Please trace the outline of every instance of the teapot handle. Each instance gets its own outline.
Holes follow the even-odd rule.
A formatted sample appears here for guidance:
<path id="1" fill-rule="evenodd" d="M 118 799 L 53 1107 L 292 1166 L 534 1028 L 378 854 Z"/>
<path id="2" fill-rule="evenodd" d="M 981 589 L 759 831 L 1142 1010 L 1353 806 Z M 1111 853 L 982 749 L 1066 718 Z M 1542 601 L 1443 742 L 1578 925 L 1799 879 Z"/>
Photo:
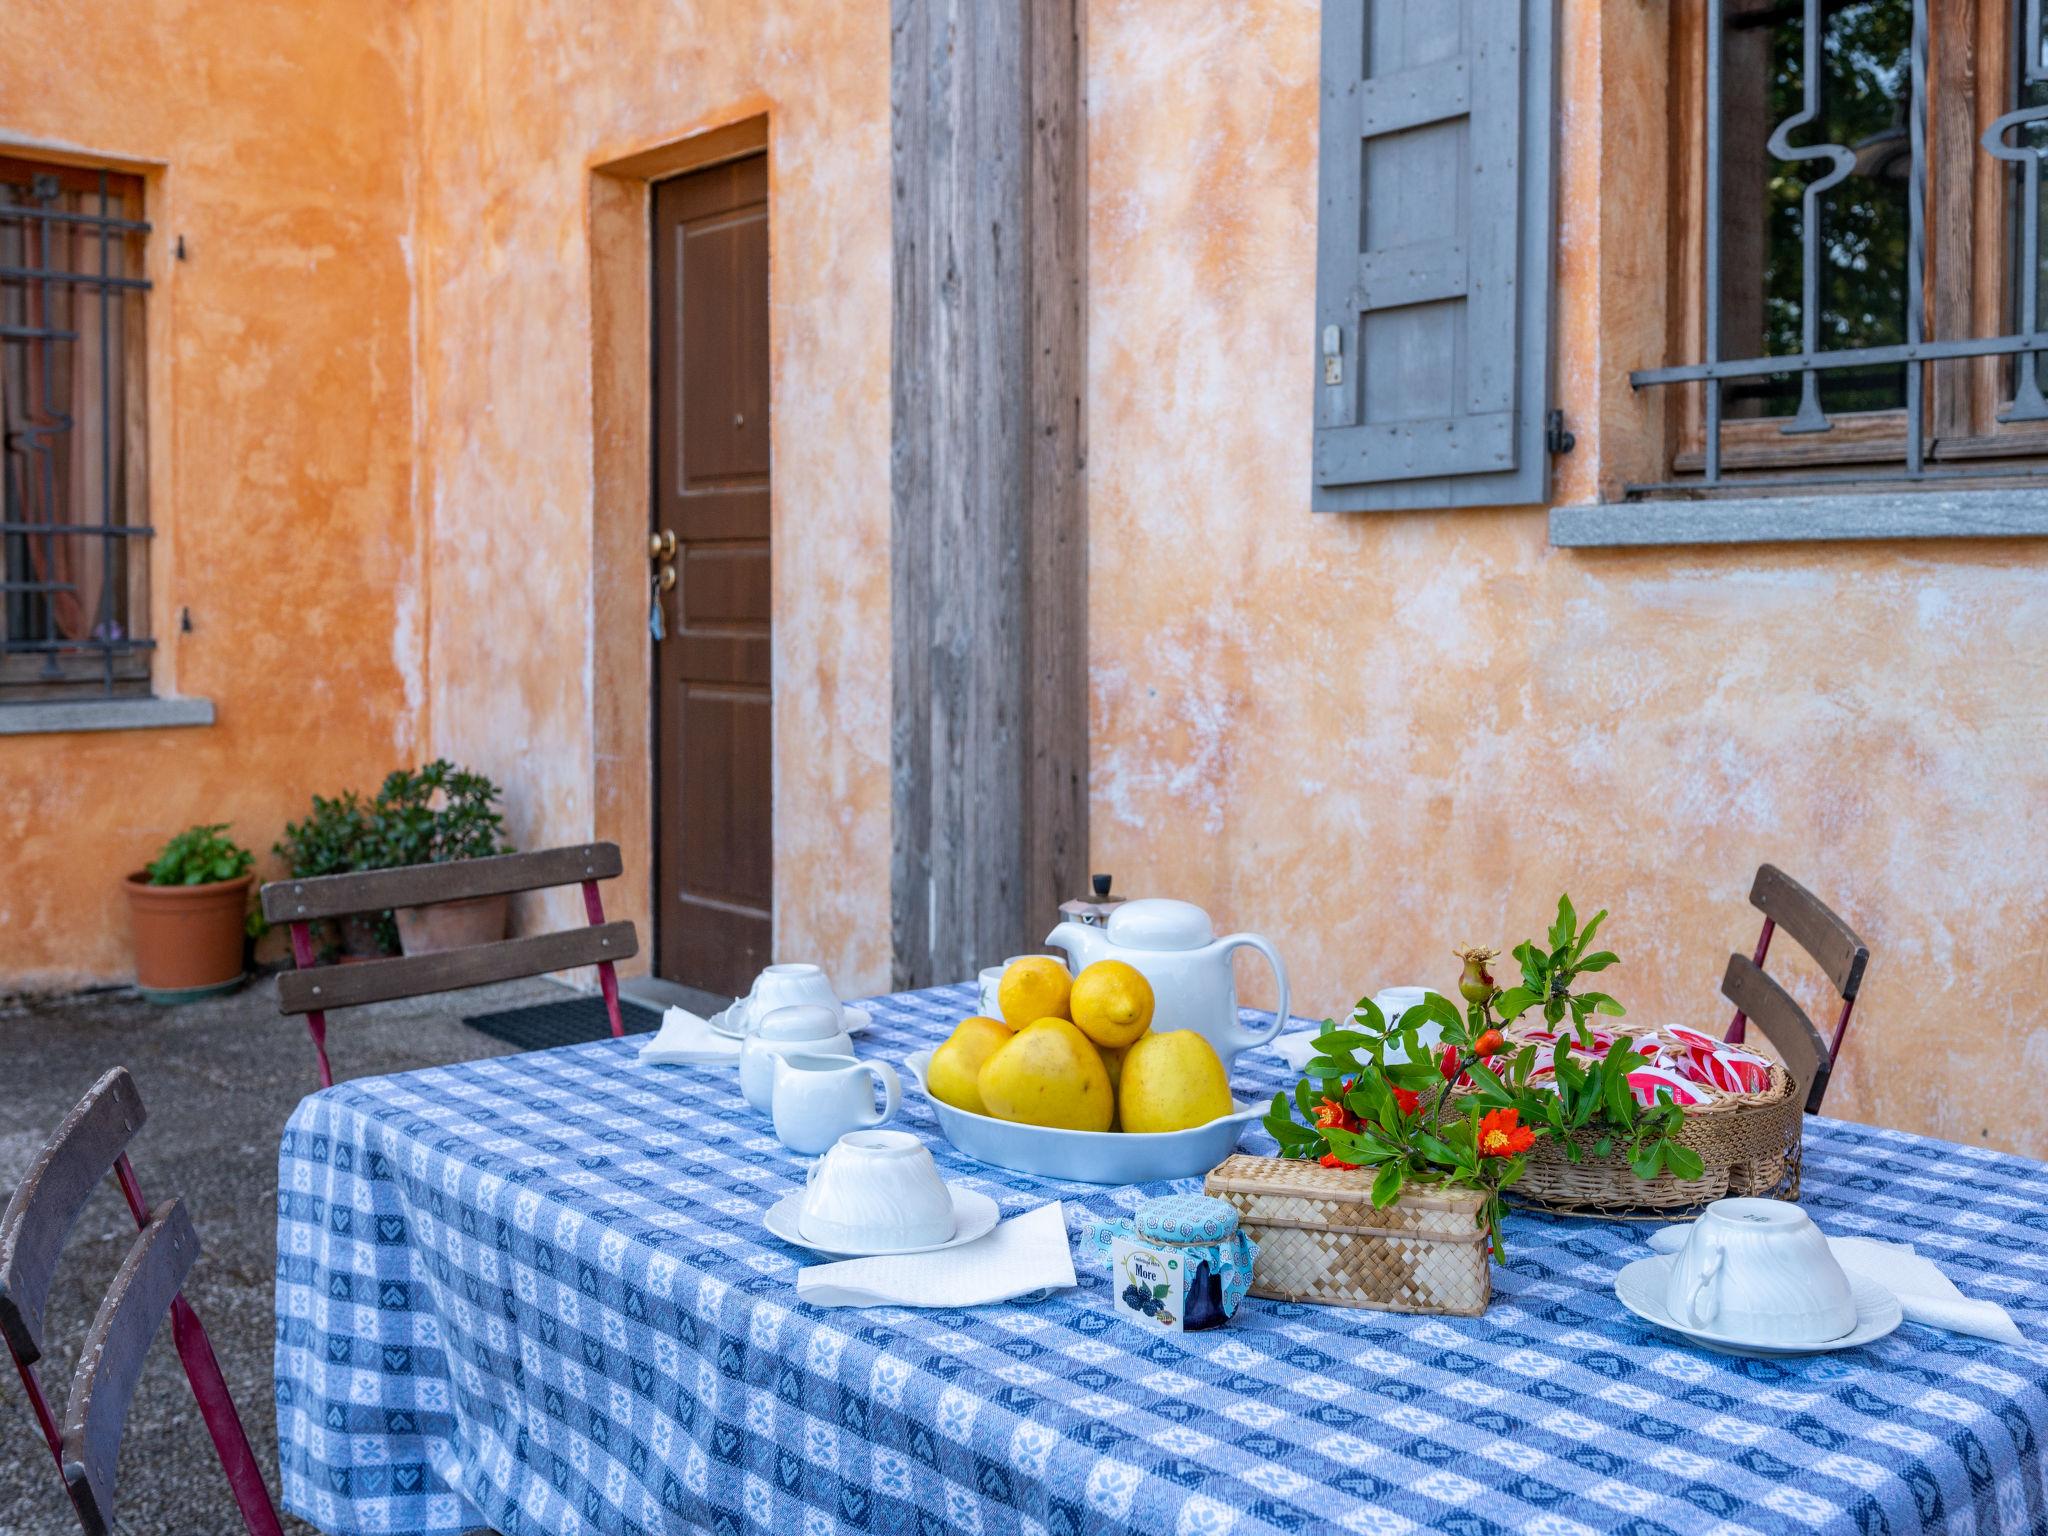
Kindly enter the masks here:
<path id="1" fill-rule="evenodd" d="M 1218 948 L 1227 956 L 1230 950 L 1241 947 L 1253 947 L 1267 960 L 1276 978 L 1278 994 L 1275 1016 L 1271 1024 L 1250 1034 L 1239 1042 L 1238 1049 L 1251 1049 L 1268 1044 L 1285 1026 L 1289 1017 L 1289 985 L 1283 964 L 1273 945 L 1261 935 L 1246 932 L 1229 935 L 1217 941 Z"/>

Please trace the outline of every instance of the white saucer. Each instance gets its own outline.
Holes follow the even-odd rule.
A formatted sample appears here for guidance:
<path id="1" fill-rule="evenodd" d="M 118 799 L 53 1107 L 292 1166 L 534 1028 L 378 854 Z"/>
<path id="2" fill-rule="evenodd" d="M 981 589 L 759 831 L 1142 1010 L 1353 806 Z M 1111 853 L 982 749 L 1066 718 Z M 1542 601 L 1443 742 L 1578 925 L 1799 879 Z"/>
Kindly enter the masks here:
<path id="1" fill-rule="evenodd" d="M 1725 1353 L 1749 1356 L 1793 1356 L 1844 1350 L 1870 1343 L 1893 1332 L 1903 1320 L 1898 1299 L 1884 1287 L 1851 1271 L 1846 1274 L 1857 1309 L 1857 1323 L 1851 1332 L 1836 1339 L 1804 1344 L 1758 1343 L 1681 1324 L 1671 1318 L 1664 1300 L 1669 1269 L 1676 1255 L 1659 1255 L 1631 1262 L 1616 1275 L 1615 1292 L 1622 1305 L 1641 1319 L 1679 1334 L 1700 1346 Z"/>
<path id="2" fill-rule="evenodd" d="M 772 1234 L 791 1244 L 839 1257 L 870 1257 L 927 1252 L 964 1245 L 986 1235 L 1000 1221 L 1000 1209 L 990 1196 L 949 1184 L 948 1188 L 953 1204 L 954 1227 L 952 1235 L 943 1242 L 907 1248 L 835 1247 L 813 1242 L 802 1235 L 798 1225 L 804 1191 L 792 1191 L 767 1211 L 764 1223 Z"/>
<path id="3" fill-rule="evenodd" d="M 857 1035 L 866 1029 L 872 1021 L 870 1015 L 866 1010 L 850 1005 L 842 1005 L 843 1023 L 848 1035 Z M 727 1018 L 731 1011 L 729 1007 L 713 1015 L 706 1021 L 713 1032 L 730 1039 L 745 1039 L 746 1031 L 728 1027 Z"/>

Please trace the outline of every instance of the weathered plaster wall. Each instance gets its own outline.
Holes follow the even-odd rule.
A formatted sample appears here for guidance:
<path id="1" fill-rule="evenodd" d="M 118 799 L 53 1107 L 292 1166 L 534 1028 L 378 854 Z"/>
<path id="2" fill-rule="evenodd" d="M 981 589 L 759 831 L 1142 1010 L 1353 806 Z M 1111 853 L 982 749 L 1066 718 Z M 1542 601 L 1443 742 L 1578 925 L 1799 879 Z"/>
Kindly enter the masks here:
<path id="1" fill-rule="evenodd" d="M 1290 959 L 1299 1010 L 1319 1016 L 1382 984 L 1455 981 L 1454 942 L 1514 942 L 1540 932 L 1559 890 L 1616 910 L 1604 934 L 1625 961 L 1607 977 L 1638 1019 L 1722 1023 L 1721 965 L 1756 934 L 1745 891 L 1759 861 L 1776 861 L 1839 907 L 1873 947 L 1869 984 L 1828 1108 L 1837 1114 L 2032 1152 L 2048 1151 L 2048 1118 L 2013 1070 L 2048 1062 L 2037 975 L 2048 939 L 2048 873 L 2032 851 L 2048 833 L 2048 549 L 2037 542 L 1747 548 L 1588 554 L 1550 549 L 1540 509 L 1322 518 L 1308 512 L 1318 8 L 1311 0 L 1259 0 L 1226 10 L 1169 0 L 1097 0 L 1089 14 L 1091 632 L 1094 862 L 1127 889 L 1195 898 L 1225 925 L 1266 931 Z M 1662 45 L 1648 8 L 1565 0 L 1558 391 L 1581 436 L 1560 474 L 1559 499 L 1586 499 L 1651 429 L 1625 378 L 1662 336 L 1660 177 L 1661 115 L 1640 88 Z M 1270 996 L 1248 961 L 1247 994 Z"/>
<path id="2" fill-rule="evenodd" d="M 645 533 L 645 500 L 622 495 L 615 351 L 639 312 L 614 283 L 593 288 L 593 241 L 632 237 L 616 177 L 595 171 L 674 139 L 765 112 L 770 126 L 776 952 L 823 960 L 846 989 L 881 989 L 888 980 L 889 20 L 884 1 L 708 0 L 686 7 L 649 0 L 593 8 L 536 0 L 488 6 L 444 1 L 420 7 L 423 492 L 433 526 L 432 704 L 435 748 L 483 767 L 510 787 L 511 817 L 527 847 L 600 835 L 645 847 L 645 669 L 646 565 L 629 554 Z M 613 906 L 646 924 L 645 871 Z"/>
<path id="3" fill-rule="evenodd" d="M 150 508 L 158 536 L 153 568 L 159 691 L 213 698 L 219 717 L 211 729 L 0 738 L 0 990 L 114 980 L 130 974 L 128 921 L 117 883 L 169 834 L 195 822 L 225 820 L 264 856 L 287 818 L 302 813 L 310 792 L 373 782 L 425 742 L 426 674 L 423 546 L 409 481 L 414 408 L 408 228 L 413 55 L 405 9 L 381 4 L 278 5 L 240 0 L 36 0 L 0 6 L 0 148 L 144 170 L 149 218 Z M 182 233 L 189 259 L 170 254 Z"/>

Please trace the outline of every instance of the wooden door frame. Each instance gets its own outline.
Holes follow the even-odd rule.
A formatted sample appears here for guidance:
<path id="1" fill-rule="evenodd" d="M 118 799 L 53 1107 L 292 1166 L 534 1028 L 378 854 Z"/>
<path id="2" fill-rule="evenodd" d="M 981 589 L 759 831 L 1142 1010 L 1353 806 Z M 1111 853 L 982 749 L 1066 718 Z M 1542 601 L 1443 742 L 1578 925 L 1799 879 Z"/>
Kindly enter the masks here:
<path id="1" fill-rule="evenodd" d="M 650 972 L 655 954 L 655 755 L 652 653 L 647 629 L 648 579 L 647 539 L 654 477 L 652 196 L 654 182 L 769 150 L 772 126 L 764 103 L 748 102 L 684 132 L 599 153 L 588 164 L 591 318 L 592 468 L 593 473 L 591 647 L 594 836 L 619 844 L 624 868 L 615 915 L 635 921 L 644 939 L 628 972 Z"/>

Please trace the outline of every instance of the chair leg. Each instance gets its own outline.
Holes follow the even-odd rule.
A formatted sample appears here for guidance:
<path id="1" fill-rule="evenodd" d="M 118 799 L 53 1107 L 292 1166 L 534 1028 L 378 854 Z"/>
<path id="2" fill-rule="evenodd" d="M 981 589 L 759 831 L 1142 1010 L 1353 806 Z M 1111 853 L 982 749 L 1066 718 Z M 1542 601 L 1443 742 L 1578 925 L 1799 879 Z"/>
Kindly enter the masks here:
<path id="1" fill-rule="evenodd" d="M 35 1416 L 61 1474 L 63 1462 L 61 1434 L 33 1367 L 15 1355 L 14 1362 Z"/>
<path id="2" fill-rule="evenodd" d="M 254 1536 L 282 1536 L 281 1526 L 262 1474 L 201 1321 L 181 1293 L 172 1299 L 171 1314 L 174 1340 L 192 1390 L 248 1531 Z M 117 1181 L 138 1228 L 147 1226 L 150 1211 L 125 1152 L 113 1165 Z M 41 1409 L 40 1393 L 32 1393 Z"/>
<path id="3" fill-rule="evenodd" d="M 1766 915 L 1753 956 L 1753 961 L 1760 969 L 1763 965 L 1775 928 L 1775 920 Z M 1746 1013 L 1738 1007 L 1725 1033 L 1724 1039 L 1731 1044 L 1740 1044 L 1746 1039 Z"/>
<path id="4" fill-rule="evenodd" d="M 307 1027 L 316 1053 L 321 1087 L 330 1088 L 334 1085 L 325 1045 L 326 1023 L 323 1010 L 307 1014 Z"/>
<path id="5" fill-rule="evenodd" d="M 173 1300 L 171 1311 L 174 1340 L 196 1400 L 250 1536 L 282 1536 L 281 1526 L 266 1484 L 201 1321 L 182 1294 Z"/>
<path id="6" fill-rule="evenodd" d="M 618 997 L 618 991 L 615 967 L 609 960 L 598 963 L 599 980 L 613 1038 L 622 1038 L 624 1033 Z M 589 924 L 600 927 L 605 921 L 601 896 L 598 884 L 595 880 L 586 880 L 581 883 Z"/>

